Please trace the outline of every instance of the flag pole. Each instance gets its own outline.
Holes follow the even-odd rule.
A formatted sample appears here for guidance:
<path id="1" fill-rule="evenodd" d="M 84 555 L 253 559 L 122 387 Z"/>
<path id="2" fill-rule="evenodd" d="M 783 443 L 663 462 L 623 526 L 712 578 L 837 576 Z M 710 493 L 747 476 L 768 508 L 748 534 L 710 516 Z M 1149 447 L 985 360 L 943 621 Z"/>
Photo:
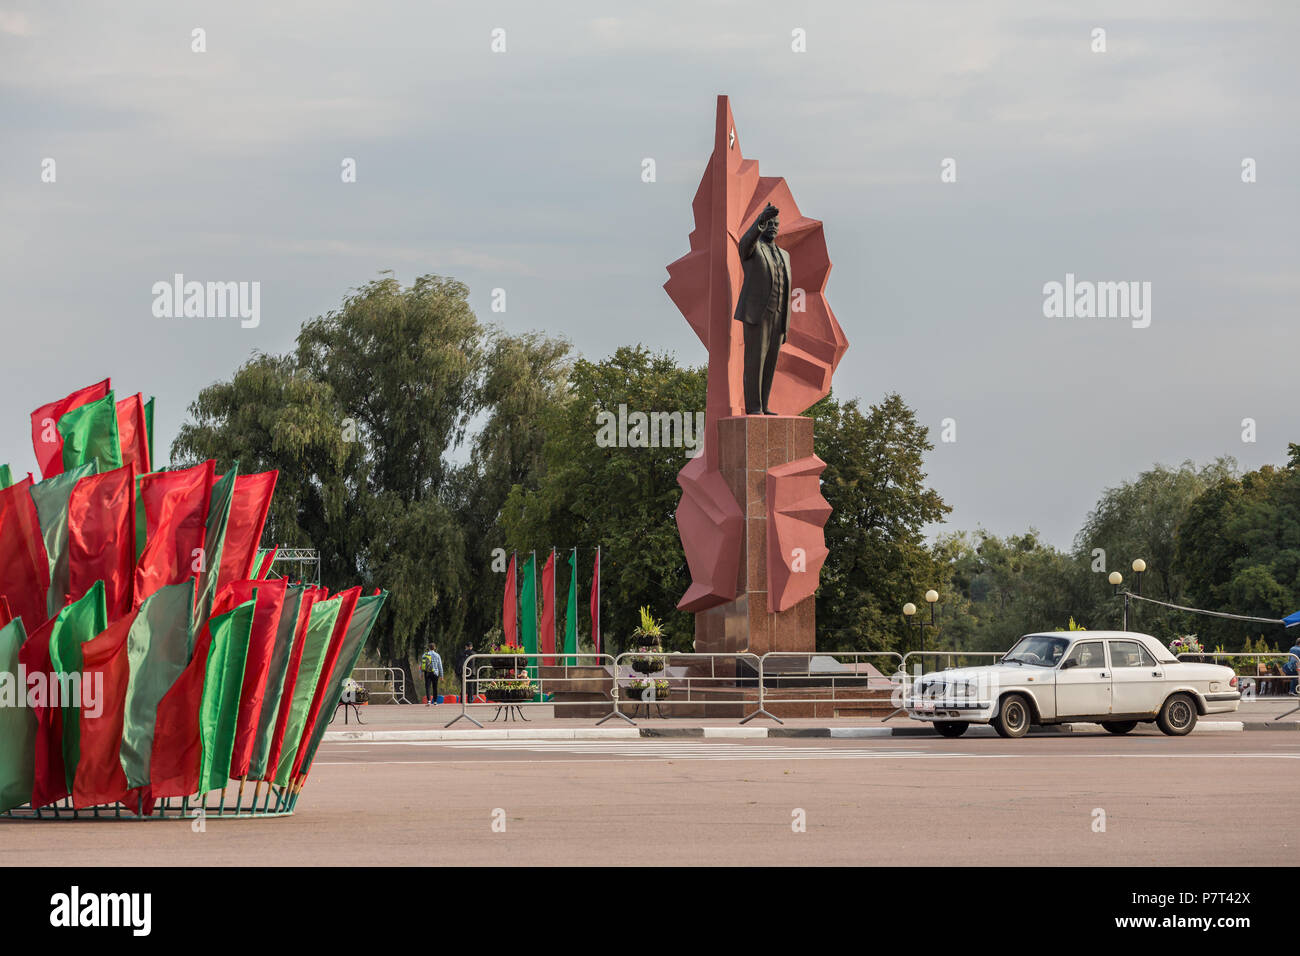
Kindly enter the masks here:
<path id="1" fill-rule="evenodd" d="M 557 591 L 556 587 L 557 571 L 556 548 L 552 544 L 551 551 L 551 558 L 552 574 L 551 585 L 552 591 L 551 596 L 552 618 L 552 647 L 555 648 L 557 644 L 558 634 L 557 622 L 558 618 L 557 609 Z"/>
<path id="2" fill-rule="evenodd" d="M 574 666 L 578 666 L 580 659 L 580 639 L 579 616 L 577 612 L 578 546 L 573 546 L 572 550 L 573 554 L 571 568 L 571 583 L 570 588 L 574 598 L 572 613 L 574 618 L 573 624 L 575 637 L 574 656 L 570 662 Z"/>
<path id="3" fill-rule="evenodd" d="M 532 615 L 534 619 L 534 629 L 537 636 L 535 653 L 540 651 L 540 629 L 538 625 L 536 600 L 537 592 L 537 588 L 535 583 L 533 599 L 529 611 Z M 536 561 L 536 552 L 534 548 L 530 553 L 534 569 L 534 580 L 536 583 L 538 572 Z M 540 668 L 531 671 L 526 664 L 525 672 L 535 679 L 540 675 Z M 535 664 L 540 662 L 540 658 L 536 658 Z"/>

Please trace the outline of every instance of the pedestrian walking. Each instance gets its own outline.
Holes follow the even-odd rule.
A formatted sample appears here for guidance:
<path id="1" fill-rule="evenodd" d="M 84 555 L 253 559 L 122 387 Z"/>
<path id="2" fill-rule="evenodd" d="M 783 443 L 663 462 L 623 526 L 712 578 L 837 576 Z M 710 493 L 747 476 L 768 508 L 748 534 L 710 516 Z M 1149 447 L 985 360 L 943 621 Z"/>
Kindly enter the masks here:
<path id="1" fill-rule="evenodd" d="M 441 658 L 431 643 L 420 659 L 420 664 L 426 688 L 425 706 L 437 705 L 438 700 L 438 685 L 439 679 L 443 674 L 443 666 Z"/>

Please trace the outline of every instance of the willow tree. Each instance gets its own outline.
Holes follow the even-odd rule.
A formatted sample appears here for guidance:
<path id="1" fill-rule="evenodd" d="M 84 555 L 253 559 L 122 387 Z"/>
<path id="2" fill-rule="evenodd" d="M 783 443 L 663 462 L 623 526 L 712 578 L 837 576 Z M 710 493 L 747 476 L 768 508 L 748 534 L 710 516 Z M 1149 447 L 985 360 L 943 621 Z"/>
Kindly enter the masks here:
<path id="1" fill-rule="evenodd" d="M 535 335 L 511 337 L 479 323 L 468 303 L 468 287 L 455 279 L 429 275 L 405 288 L 390 275 L 366 284 L 346 297 L 341 307 L 302 325 L 294 352 L 284 356 L 254 356 L 230 378 L 201 391 L 171 450 L 174 458 L 186 462 L 216 457 L 221 468 L 238 459 L 241 472 L 278 468 L 281 472 L 266 541 L 321 550 L 323 584 L 332 585 L 358 580 L 390 590 L 377 632 L 377 652 L 410 675 L 409 659 L 432 640 L 448 658 L 467 629 L 480 626 L 475 580 L 480 579 L 504 489 L 490 495 L 471 487 L 475 475 L 505 474 L 498 482 L 530 484 L 532 451 L 526 437 L 536 418 L 535 404 L 562 390 L 567 345 Z M 484 418 L 489 427 L 472 430 Z"/>

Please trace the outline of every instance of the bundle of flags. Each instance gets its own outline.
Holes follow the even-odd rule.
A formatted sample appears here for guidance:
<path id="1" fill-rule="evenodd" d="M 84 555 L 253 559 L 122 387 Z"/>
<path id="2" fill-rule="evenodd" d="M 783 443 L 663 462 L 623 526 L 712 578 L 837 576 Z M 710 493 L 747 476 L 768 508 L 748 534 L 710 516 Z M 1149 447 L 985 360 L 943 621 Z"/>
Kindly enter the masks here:
<path id="1" fill-rule="evenodd" d="M 117 401 L 107 379 L 32 412 L 32 438 L 41 479 L 14 480 L 10 467 L 0 465 L 0 810 L 116 807 L 149 816 L 159 801 L 191 798 L 254 780 L 276 794 L 277 809 L 290 809 L 387 594 L 356 587 L 331 595 L 327 589 L 268 577 L 274 554 L 258 550 L 278 473 L 238 474 L 237 464 L 219 475 L 213 460 L 179 470 L 153 470 L 153 402 L 138 394 Z"/>
<path id="2" fill-rule="evenodd" d="M 522 566 L 522 583 L 517 590 L 516 581 L 517 554 L 512 554 L 507 570 L 502 613 L 502 628 L 506 644 L 522 647 L 526 654 L 543 654 L 542 664 L 548 666 L 555 664 L 556 641 L 556 550 L 553 546 L 541 570 L 541 598 L 540 621 L 538 611 L 538 589 L 535 552 L 529 554 Z M 562 653 L 567 666 L 575 664 L 578 644 L 577 610 L 578 553 L 575 546 L 568 557 L 569 582 Z M 597 655 L 601 652 L 600 603 L 600 550 L 597 546 L 593 566 L 590 599 L 591 634 Z"/>

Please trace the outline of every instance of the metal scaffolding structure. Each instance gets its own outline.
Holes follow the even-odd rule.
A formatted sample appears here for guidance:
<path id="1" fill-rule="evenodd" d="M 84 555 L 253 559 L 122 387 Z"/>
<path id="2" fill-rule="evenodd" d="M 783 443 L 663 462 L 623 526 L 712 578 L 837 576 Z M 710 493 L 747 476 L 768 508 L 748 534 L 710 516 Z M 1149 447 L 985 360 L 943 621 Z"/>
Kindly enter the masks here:
<path id="1" fill-rule="evenodd" d="M 281 562 L 295 563 L 301 565 L 315 565 L 314 582 L 318 587 L 320 583 L 320 553 L 317 549 L 286 548 L 280 547 L 275 553 L 272 560 L 272 565 Z M 305 579 L 308 575 L 298 575 L 299 579 Z"/>

